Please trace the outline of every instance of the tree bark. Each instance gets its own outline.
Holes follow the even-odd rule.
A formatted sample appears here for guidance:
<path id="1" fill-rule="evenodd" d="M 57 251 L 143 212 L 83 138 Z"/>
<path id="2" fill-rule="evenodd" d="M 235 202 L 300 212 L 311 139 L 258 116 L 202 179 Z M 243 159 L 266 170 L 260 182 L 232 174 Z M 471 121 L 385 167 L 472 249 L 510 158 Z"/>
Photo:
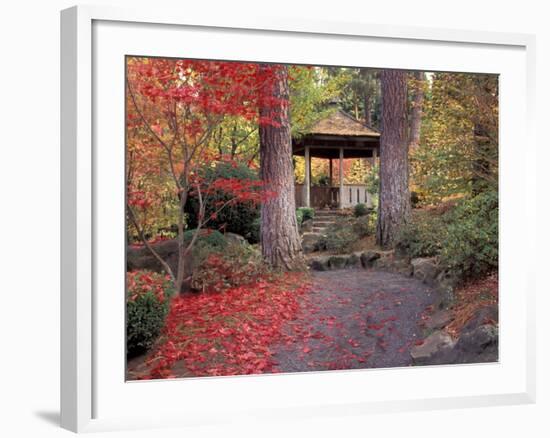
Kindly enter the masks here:
<path id="1" fill-rule="evenodd" d="M 407 75 L 404 71 L 390 70 L 382 70 L 381 75 L 382 105 L 382 130 L 380 146 L 380 193 L 377 228 L 377 243 L 384 248 L 392 245 L 400 226 L 408 221 L 410 214 L 410 195 L 408 183 L 409 168 L 408 163 L 408 142 L 407 103 Z"/>
<path id="2" fill-rule="evenodd" d="M 418 71 L 413 73 L 415 85 L 412 100 L 412 105 L 410 127 L 409 149 L 417 148 L 420 142 L 421 126 L 423 110 L 424 91 L 423 89 L 425 78 L 424 72 Z"/>
<path id="3" fill-rule="evenodd" d="M 277 100 L 281 99 L 285 104 L 276 107 L 260 108 L 260 116 L 271 118 L 274 124 L 260 124 L 259 130 L 260 142 L 260 174 L 265 190 L 273 194 L 261 205 L 261 224 L 260 239 L 263 259 L 276 269 L 291 270 L 303 269 L 304 265 L 303 255 L 296 217 L 294 178 L 292 162 L 292 150 L 289 111 L 289 97 L 288 74 L 286 67 L 280 66 L 276 70 L 277 79 L 272 89 L 263 91 L 270 94 Z M 265 69 L 274 67 L 261 66 Z"/>

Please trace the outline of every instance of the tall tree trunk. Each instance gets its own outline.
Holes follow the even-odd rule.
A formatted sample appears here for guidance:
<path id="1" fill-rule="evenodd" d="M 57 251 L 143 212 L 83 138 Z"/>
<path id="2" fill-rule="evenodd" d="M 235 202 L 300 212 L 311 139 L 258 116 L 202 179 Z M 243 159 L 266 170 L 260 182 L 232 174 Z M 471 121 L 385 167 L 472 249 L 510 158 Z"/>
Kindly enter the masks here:
<path id="1" fill-rule="evenodd" d="M 414 81 L 414 89 L 412 101 L 412 105 L 410 127 L 409 148 L 413 149 L 419 146 L 420 140 L 422 116 L 423 113 L 424 87 L 425 76 L 424 72 L 418 71 L 413 73 Z"/>
<path id="2" fill-rule="evenodd" d="M 370 127 L 372 127 L 372 110 L 371 99 L 372 99 L 370 95 L 366 94 L 364 98 L 364 108 L 365 124 L 369 126 Z"/>
<path id="3" fill-rule="evenodd" d="M 408 183 L 408 142 L 407 103 L 407 75 L 404 71 L 390 70 L 382 70 L 381 75 L 382 107 L 382 131 L 380 149 L 380 193 L 377 230 L 377 243 L 383 247 L 387 247 L 392 244 L 401 225 L 409 220 L 410 212 L 410 195 Z"/>
<path id="4" fill-rule="evenodd" d="M 292 150 L 289 113 L 289 97 L 288 74 L 286 67 L 280 66 L 276 71 L 277 79 L 273 89 L 265 92 L 271 92 L 274 98 L 283 100 L 286 104 L 273 108 L 260 108 L 260 116 L 268 117 L 278 125 L 260 124 L 259 130 L 260 142 L 260 174 L 266 191 L 273 193 L 261 206 L 261 227 L 260 236 L 263 258 L 273 267 L 285 270 L 295 270 L 304 268 L 304 261 L 296 217 L 294 178 L 292 162 Z M 261 68 L 273 68 L 264 66 Z"/>

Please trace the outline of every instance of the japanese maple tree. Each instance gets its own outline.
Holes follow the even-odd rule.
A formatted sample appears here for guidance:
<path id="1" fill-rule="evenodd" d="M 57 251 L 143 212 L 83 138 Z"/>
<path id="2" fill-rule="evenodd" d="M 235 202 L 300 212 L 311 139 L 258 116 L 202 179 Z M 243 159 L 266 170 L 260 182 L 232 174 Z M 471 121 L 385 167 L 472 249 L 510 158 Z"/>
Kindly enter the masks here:
<path id="1" fill-rule="evenodd" d="M 261 182 L 231 178 L 208 180 L 200 169 L 228 159 L 211 146 L 216 128 L 228 117 L 238 118 L 265 126 L 279 126 L 279 120 L 265 111 L 260 114 L 259 108 L 275 108 L 286 104 L 282 98 L 265 92 L 276 84 L 276 73 L 280 67 L 275 65 L 260 69 L 258 64 L 246 63 L 133 57 L 127 59 L 127 216 L 143 243 L 159 261 L 175 283 L 176 290 L 181 291 L 185 278 L 185 260 L 198 238 L 200 229 L 206 227 L 211 219 L 223 209 L 242 201 L 261 202 L 271 195 L 261 187 Z M 178 265 L 176 273 L 147 240 L 146 228 L 155 212 L 162 211 L 164 216 L 177 222 Z M 190 242 L 184 239 L 186 224 L 184 210 L 189 196 L 195 196 L 199 203 L 199 215 L 196 230 Z M 222 189 L 228 196 L 223 203 L 215 204 L 209 216 L 205 215 L 206 207 L 214 202 L 214 193 Z"/>

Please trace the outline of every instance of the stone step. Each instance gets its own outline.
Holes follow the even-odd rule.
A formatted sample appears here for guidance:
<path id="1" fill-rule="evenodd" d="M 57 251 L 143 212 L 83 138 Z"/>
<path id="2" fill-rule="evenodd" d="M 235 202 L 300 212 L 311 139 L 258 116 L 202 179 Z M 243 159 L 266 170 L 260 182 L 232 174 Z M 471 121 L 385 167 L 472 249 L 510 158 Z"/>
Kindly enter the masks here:
<path id="1" fill-rule="evenodd" d="M 312 230 L 317 233 L 322 234 L 323 234 L 323 232 L 327 230 L 327 227 L 313 227 Z"/>
<path id="2" fill-rule="evenodd" d="M 326 227 L 334 224 L 337 221 L 332 221 L 322 220 L 324 221 L 318 220 L 314 220 L 312 225 L 314 226 L 312 227 Z"/>
<path id="3" fill-rule="evenodd" d="M 315 213 L 314 213 L 316 217 L 323 216 L 331 216 L 338 217 L 339 215 L 339 213 L 334 211 L 315 211 Z"/>

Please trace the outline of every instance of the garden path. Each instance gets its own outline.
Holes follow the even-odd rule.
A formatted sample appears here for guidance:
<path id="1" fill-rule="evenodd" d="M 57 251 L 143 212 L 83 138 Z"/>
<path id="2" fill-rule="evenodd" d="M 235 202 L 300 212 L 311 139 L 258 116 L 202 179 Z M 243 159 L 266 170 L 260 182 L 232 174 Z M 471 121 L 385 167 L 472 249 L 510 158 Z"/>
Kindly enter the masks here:
<path id="1" fill-rule="evenodd" d="M 410 350 L 422 337 L 419 321 L 430 306 L 434 304 L 436 297 L 434 290 L 416 279 L 398 274 L 370 270 L 355 269 L 335 271 L 312 271 L 312 288 L 301 303 L 302 311 L 297 319 L 287 322 L 284 329 L 289 336 L 285 342 L 272 347 L 279 372 L 317 371 L 324 370 L 393 367 L 411 366 Z"/>

